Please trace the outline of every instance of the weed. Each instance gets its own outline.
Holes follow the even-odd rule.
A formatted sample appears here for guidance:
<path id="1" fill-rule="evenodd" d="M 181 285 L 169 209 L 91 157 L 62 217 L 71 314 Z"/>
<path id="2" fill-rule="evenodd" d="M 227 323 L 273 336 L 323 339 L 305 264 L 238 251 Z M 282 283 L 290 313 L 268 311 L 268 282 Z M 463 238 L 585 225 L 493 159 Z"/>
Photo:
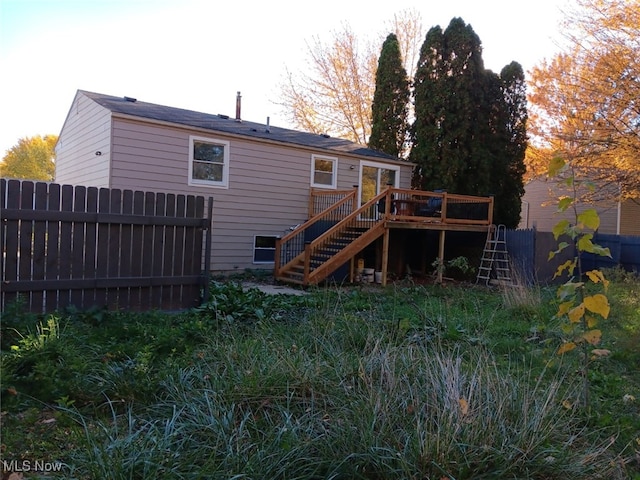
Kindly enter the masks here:
<path id="1" fill-rule="evenodd" d="M 16 392 L 4 392 L 14 402 L 3 402 L 3 457 L 32 459 L 41 454 L 64 462 L 67 478 L 291 478 L 455 478 L 459 479 L 484 478 L 632 478 L 637 469 L 640 384 L 634 346 L 623 342 L 638 323 L 622 315 L 607 323 L 607 342 L 617 342 L 612 355 L 592 361 L 593 417 L 576 408 L 580 380 L 575 374 L 579 358 L 563 357 L 547 362 L 562 335 L 559 321 L 548 321 L 549 304 L 504 307 L 502 294 L 468 286 L 403 286 L 373 289 L 312 289 L 306 297 L 268 296 L 228 283 L 214 284 L 212 302 L 195 311 L 178 314 L 109 312 L 97 320 L 96 313 L 61 316 L 53 329 L 41 318 L 46 340 L 19 351 L 2 351 L 3 385 L 11 385 Z M 636 283 L 611 286 L 611 300 L 633 313 L 639 307 L 632 299 Z M 35 323 L 20 335 L 38 334 Z M 554 293 L 540 289 L 543 298 Z"/>

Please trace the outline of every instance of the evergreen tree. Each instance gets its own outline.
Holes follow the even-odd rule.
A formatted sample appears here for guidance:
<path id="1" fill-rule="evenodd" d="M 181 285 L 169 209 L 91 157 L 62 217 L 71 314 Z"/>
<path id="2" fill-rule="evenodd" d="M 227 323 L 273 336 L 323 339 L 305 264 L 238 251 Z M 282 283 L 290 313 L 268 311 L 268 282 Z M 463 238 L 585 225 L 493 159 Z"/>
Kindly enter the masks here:
<path id="1" fill-rule="evenodd" d="M 446 69 L 444 61 L 444 36 L 440 26 L 435 26 L 429 30 L 422 45 L 414 79 L 414 99 L 415 119 L 411 128 L 411 145 L 410 160 L 417 164 L 414 171 L 413 186 L 418 189 L 431 190 L 443 187 L 441 180 L 444 176 L 442 169 L 444 163 L 442 150 L 443 134 L 442 124 L 446 105 L 445 85 L 446 77 Z"/>
<path id="2" fill-rule="evenodd" d="M 481 42 L 471 27 L 459 18 L 454 18 L 444 32 L 438 27 L 433 27 L 428 33 L 423 44 L 415 79 L 414 99 L 416 117 L 411 130 L 412 147 L 410 159 L 417 164 L 414 176 L 414 187 L 428 190 L 444 189 L 451 193 L 495 196 L 495 221 L 514 228 L 518 224 L 523 187 L 524 153 L 526 146 L 526 100 L 524 76 L 520 65 L 514 62 L 503 69 L 500 76 L 483 68 Z"/>
<path id="3" fill-rule="evenodd" d="M 509 228 L 516 228 L 520 220 L 521 206 L 521 199 L 524 193 L 525 155 L 528 143 L 526 129 L 528 117 L 527 108 L 526 85 L 523 69 L 517 62 L 513 62 L 503 68 L 500 74 L 501 92 L 501 98 L 505 113 L 504 118 L 505 141 L 501 161 L 495 164 L 492 173 L 492 182 L 496 189 L 495 222 L 504 224 Z"/>
<path id="4" fill-rule="evenodd" d="M 408 125 L 409 84 L 406 71 L 403 65 L 399 44 L 396 35 L 392 33 L 388 35 L 382 47 L 376 74 L 375 90 L 372 107 L 372 129 L 368 147 L 396 156 L 402 156 L 405 147 Z"/>
<path id="5" fill-rule="evenodd" d="M 489 180 L 488 155 L 480 140 L 482 127 L 487 123 L 482 107 L 484 102 L 483 89 L 484 68 L 481 53 L 481 42 L 471 27 L 459 18 L 454 18 L 443 33 L 439 27 L 433 27 L 428 33 L 422 48 L 416 74 L 414 98 L 416 119 L 412 131 L 412 149 L 410 158 L 418 165 L 417 174 L 414 178 L 417 187 L 425 189 L 440 189 L 463 194 L 484 194 Z"/>
<path id="6" fill-rule="evenodd" d="M 454 18 L 444 32 L 447 75 L 446 89 L 447 105 L 443 126 L 444 134 L 443 149 L 446 176 L 445 187 L 452 192 L 464 194 L 487 194 L 486 188 L 489 178 L 488 165 L 489 161 L 482 137 L 482 131 L 487 122 L 482 106 L 484 102 L 483 91 L 484 66 L 481 55 L 481 42 L 469 24 L 467 26 L 461 18 Z"/>

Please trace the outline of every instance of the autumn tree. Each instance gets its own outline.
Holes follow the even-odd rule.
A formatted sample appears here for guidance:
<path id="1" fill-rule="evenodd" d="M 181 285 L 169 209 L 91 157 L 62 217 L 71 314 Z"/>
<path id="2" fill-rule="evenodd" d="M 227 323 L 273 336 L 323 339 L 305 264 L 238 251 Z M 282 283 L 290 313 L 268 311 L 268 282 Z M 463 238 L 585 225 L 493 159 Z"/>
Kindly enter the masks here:
<path id="1" fill-rule="evenodd" d="M 291 121 L 297 128 L 314 133 L 327 133 L 365 145 L 371 132 L 371 102 L 375 88 L 376 55 L 369 44 L 361 46 L 355 34 L 348 25 L 344 25 L 343 31 L 335 33 L 332 44 L 326 45 L 316 36 L 308 49 L 310 73 L 303 74 L 297 79 L 291 72 L 287 72 L 287 81 L 281 87 L 281 105 L 287 109 Z"/>
<path id="2" fill-rule="evenodd" d="M 39 136 L 21 138 L 16 145 L 11 148 L 5 155 L 0 163 L 0 176 L 5 177 L 34 180 L 52 181 L 55 173 L 55 147 L 58 137 L 55 135 L 46 135 L 43 137 Z"/>
<path id="3" fill-rule="evenodd" d="M 424 39 L 424 32 L 423 21 L 420 12 L 414 8 L 410 8 L 394 14 L 393 19 L 386 24 L 385 28 L 396 35 L 404 68 L 410 81 L 414 78 L 420 53 L 421 43 Z"/>
<path id="4" fill-rule="evenodd" d="M 333 32 L 333 37 L 326 43 L 316 36 L 307 46 L 307 73 L 286 71 L 286 77 L 280 87 L 280 98 L 278 102 L 295 128 L 315 133 L 325 133 L 354 141 L 366 145 L 371 134 L 372 124 L 372 108 L 378 59 L 379 47 L 385 37 L 381 36 L 375 40 L 359 39 L 348 24 L 344 24 L 342 30 Z M 421 19 L 419 13 L 410 9 L 395 15 L 383 29 L 387 32 L 392 31 L 397 36 L 402 58 L 405 62 L 405 71 L 410 72 L 407 62 L 412 61 L 422 39 Z"/>
<path id="5" fill-rule="evenodd" d="M 534 146 L 527 153 L 527 166 L 530 174 L 542 174 L 552 158 L 558 156 L 568 162 L 578 178 L 589 179 L 598 185 L 597 193 L 612 192 L 619 199 L 640 198 L 640 0 L 576 0 L 577 9 L 567 14 L 563 29 L 568 45 L 567 50 L 544 62 L 532 70 L 530 85 L 530 130 Z"/>
<path id="6" fill-rule="evenodd" d="M 368 147 L 399 157 L 403 154 L 405 147 L 408 125 L 409 84 L 405 68 L 403 66 L 397 35 L 390 33 L 383 44 L 377 67 L 375 89 L 372 107 L 372 129 Z"/>

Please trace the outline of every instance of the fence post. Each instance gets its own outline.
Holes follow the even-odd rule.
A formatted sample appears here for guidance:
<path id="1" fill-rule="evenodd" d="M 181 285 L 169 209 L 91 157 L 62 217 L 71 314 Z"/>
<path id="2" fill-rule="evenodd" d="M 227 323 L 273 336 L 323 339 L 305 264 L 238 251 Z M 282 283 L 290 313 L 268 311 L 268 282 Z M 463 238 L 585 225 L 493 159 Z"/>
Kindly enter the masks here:
<path id="1" fill-rule="evenodd" d="M 203 303 L 207 303 L 209 301 L 210 289 L 210 268 L 211 260 L 212 238 L 212 224 L 213 202 L 213 196 L 208 198 L 206 225 L 204 228 L 205 234 L 205 246 L 204 269 L 204 280 Z"/>

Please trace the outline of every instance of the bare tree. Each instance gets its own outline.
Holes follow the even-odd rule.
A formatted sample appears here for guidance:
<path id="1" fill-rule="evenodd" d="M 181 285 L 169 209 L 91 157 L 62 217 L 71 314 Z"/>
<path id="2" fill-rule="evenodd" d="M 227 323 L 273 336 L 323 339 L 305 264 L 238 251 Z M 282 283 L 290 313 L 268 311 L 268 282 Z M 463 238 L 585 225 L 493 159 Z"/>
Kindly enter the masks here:
<path id="1" fill-rule="evenodd" d="M 297 73 L 287 70 L 285 80 L 280 86 L 280 99 L 277 103 L 283 107 L 293 125 L 297 128 L 314 133 L 327 134 L 351 140 L 364 145 L 368 143 L 372 125 L 371 109 L 375 90 L 375 79 L 380 48 L 389 31 L 375 36 L 375 39 L 358 38 L 346 22 L 341 30 L 332 32 L 332 39 L 326 44 L 315 36 L 307 46 L 307 71 Z M 422 39 L 421 17 L 414 9 L 399 13 L 385 26 L 398 36 L 404 63 L 409 74 L 414 71 Z"/>
<path id="2" fill-rule="evenodd" d="M 394 33 L 398 39 L 401 54 L 406 72 L 409 79 L 413 79 L 415 74 L 420 54 L 420 49 L 425 37 L 425 33 L 421 14 L 414 7 L 395 14 L 393 20 L 387 23 L 384 27 L 390 31 L 384 34 L 380 41 L 381 45 L 389 32 Z"/>
<path id="3" fill-rule="evenodd" d="M 287 109 L 291 120 L 296 127 L 315 133 L 330 134 L 365 144 L 371 131 L 371 101 L 375 87 L 376 54 L 368 43 L 361 47 L 350 26 L 346 23 L 342 31 L 334 32 L 332 44 L 325 44 L 317 37 L 313 37 L 313 43 L 308 44 L 308 73 L 300 73 L 298 78 L 288 70 L 287 75 L 287 82 L 281 86 L 281 105 Z"/>

